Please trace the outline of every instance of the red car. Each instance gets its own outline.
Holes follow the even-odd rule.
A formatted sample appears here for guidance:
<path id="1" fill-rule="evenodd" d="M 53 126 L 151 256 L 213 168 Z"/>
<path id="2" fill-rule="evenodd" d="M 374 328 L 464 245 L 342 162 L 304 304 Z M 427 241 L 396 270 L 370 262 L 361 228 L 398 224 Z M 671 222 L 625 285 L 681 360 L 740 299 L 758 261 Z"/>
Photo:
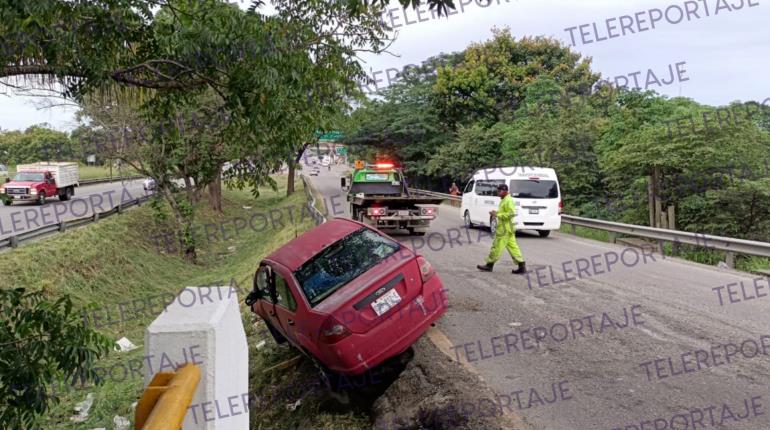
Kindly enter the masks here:
<path id="1" fill-rule="evenodd" d="M 379 231 L 353 220 L 336 218 L 318 226 L 284 245 L 261 262 L 254 278 L 254 288 L 245 301 L 264 321 L 279 344 L 286 340 L 328 371 L 344 375 L 358 375 L 407 350 L 448 308 L 441 279 L 428 261 Z"/>

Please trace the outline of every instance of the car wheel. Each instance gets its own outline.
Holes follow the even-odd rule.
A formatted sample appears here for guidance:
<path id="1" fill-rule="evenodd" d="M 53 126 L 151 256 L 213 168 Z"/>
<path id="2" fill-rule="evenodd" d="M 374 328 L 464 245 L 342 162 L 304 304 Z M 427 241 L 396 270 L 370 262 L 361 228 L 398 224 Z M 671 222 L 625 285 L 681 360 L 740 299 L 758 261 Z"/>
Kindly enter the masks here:
<path id="1" fill-rule="evenodd" d="M 549 230 L 538 230 L 538 235 L 539 233 L 540 237 L 545 238 L 549 236 L 551 231 Z"/>
<path id="2" fill-rule="evenodd" d="M 39 205 L 43 205 L 45 202 L 46 196 L 44 191 L 41 191 L 38 195 L 37 204 Z"/>
<path id="3" fill-rule="evenodd" d="M 470 215 L 468 210 L 466 210 L 464 214 L 464 222 L 465 228 L 469 229 L 474 227 L 474 225 L 471 220 Z"/>
<path id="4" fill-rule="evenodd" d="M 492 218 L 491 220 L 490 218 L 490 231 L 493 235 L 496 234 L 497 226 L 498 223 L 496 218 Z"/>
<path id="5" fill-rule="evenodd" d="M 346 405 L 350 404 L 350 396 L 348 391 L 339 389 L 340 376 L 330 370 L 314 357 L 310 353 L 307 354 L 318 371 L 322 386 L 325 387 L 328 393 L 331 397 L 342 405 Z"/>

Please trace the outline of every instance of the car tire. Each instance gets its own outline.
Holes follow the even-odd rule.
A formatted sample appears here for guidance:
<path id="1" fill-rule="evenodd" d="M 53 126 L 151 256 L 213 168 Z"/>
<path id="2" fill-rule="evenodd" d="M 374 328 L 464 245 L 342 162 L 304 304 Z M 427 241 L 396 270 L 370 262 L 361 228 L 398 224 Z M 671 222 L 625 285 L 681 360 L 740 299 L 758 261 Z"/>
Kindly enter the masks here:
<path id="1" fill-rule="evenodd" d="M 490 221 L 490 231 L 492 235 L 495 235 L 496 234 L 497 226 L 498 223 L 496 218 L 491 218 Z"/>
<path id="2" fill-rule="evenodd" d="M 326 390 L 330 397 L 331 397 L 339 403 L 343 405 L 349 405 L 351 400 L 349 392 L 346 390 L 340 390 L 339 387 L 340 375 L 330 370 L 311 354 L 308 352 L 305 354 L 309 357 L 319 373 L 319 377 L 321 384 Z"/>
<path id="3" fill-rule="evenodd" d="M 464 221 L 465 228 L 467 229 L 474 228 L 474 225 L 471 220 L 470 215 L 468 210 L 466 210 L 463 217 Z"/>
<path id="4" fill-rule="evenodd" d="M 540 237 L 543 238 L 547 238 L 550 234 L 551 231 L 549 230 L 537 230 Z"/>
<path id="5" fill-rule="evenodd" d="M 36 202 L 37 204 L 38 205 L 43 205 L 45 204 L 46 196 L 44 191 L 42 191 L 38 194 L 38 198 Z"/>

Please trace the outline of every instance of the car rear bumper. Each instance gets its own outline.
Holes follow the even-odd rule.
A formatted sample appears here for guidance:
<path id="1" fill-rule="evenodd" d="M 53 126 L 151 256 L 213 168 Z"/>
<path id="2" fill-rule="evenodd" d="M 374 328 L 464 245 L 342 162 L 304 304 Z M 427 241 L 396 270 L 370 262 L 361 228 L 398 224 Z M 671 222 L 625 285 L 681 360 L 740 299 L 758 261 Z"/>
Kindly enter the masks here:
<path id="1" fill-rule="evenodd" d="M 516 230 L 559 230 L 561 223 L 561 215 L 553 216 L 541 218 L 534 218 L 522 220 L 516 219 Z"/>
<path id="2" fill-rule="evenodd" d="M 437 273 L 423 285 L 423 294 L 410 303 L 383 315 L 383 321 L 378 324 L 366 333 L 354 333 L 341 341 L 328 347 L 325 356 L 325 365 L 331 370 L 338 373 L 352 375 L 360 374 L 405 351 L 425 333 L 433 323 L 441 317 L 448 307 L 443 284 Z M 417 302 L 421 296 L 424 301 L 421 305 Z"/>

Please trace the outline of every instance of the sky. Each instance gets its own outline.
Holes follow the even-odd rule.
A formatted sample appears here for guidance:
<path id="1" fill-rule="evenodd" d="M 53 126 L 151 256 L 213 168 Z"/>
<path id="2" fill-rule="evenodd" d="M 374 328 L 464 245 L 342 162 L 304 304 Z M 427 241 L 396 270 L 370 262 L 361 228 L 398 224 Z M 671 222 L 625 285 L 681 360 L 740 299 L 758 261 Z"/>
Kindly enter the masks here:
<path id="1" fill-rule="evenodd" d="M 737 100 L 762 102 L 770 97 L 770 80 L 766 78 L 770 65 L 770 0 L 698 0 L 692 1 L 622 0 L 454 0 L 458 10 L 447 18 L 434 16 L 423 6 L 420 13 L 410 8 L 405 11 L 393 0 L 382 18 L 393 25 L 395 40 L 386 53 L 361 55 L 362 65 L 379 84 L 368 86 L 372 91 L 388 86 L 388 74 L 394 82 L 396 70 L 444 52 L 462 51 L 471 43 L 482 42 L 492 37 L 491 29 L 508 27 L 515 38 L 541 35 L 553 37 L 585 57 L 591 57 L 593 70 L 617 84 L 656 90 L 659 94 L 688 97 L 705 104 L 722 105 Z M 33 98 L 3 93 L 0 88 L 0 129 L 23 129 L 31 125 L 45 122 L 59 130 L 71 130 L 77 126 L 74 118 L 75 108 L 60 107 L 37 109 Z"/>

